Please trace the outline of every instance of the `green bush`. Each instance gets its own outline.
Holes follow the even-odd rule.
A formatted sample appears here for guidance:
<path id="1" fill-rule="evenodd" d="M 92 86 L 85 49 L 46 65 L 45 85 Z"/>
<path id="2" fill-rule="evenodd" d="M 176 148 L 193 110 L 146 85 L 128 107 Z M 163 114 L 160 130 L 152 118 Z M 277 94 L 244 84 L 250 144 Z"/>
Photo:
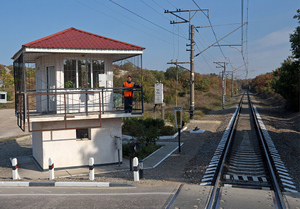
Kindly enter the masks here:
<path id="1" fill-rule="evenodd" d="M 143 121 L 143 125 L 144 124 L 146 128 L 148 128 L 152 126 L 157 127 L 159 129 L 161 129 L 165 124 L 164 125 L 164 120 L 160 119 L 147 118 Z"/>
<path id="2" fill-rule="evenodd" d="M 123 122 L 122 132 L 125 134 L 132 136 L 135 140 L 143 145 L 155 144 L 159 137 L 159 128 L 161 124 L 165 125 L 163 121 L 159 119 L 156 119 L 148 118 L 144 120 L 143 119 L 131 118 L 125 118 Z"/>
<path id="3" fill-rule="evenodd" d="M 164 126 L 160 131 L 160 135 L 163 136 L 165 135 L 169 136 L 170 135 L 174 135 L 175 134 L 177 130 L 176 131 L 175 127 L 171 126 Z"/>

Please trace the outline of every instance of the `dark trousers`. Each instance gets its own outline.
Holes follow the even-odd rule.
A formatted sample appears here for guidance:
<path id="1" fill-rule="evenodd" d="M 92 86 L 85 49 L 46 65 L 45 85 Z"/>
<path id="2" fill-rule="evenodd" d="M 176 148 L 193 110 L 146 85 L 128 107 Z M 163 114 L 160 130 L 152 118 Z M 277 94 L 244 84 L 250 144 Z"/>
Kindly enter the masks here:
<path id="1" fill-rule="evenodd" d="M 132 112 L 132 109 L 133 97 L 124 97 L 125 101 L 124 100 L 124 105 L 125 107 L 124 106 L 125 112 Z"/>

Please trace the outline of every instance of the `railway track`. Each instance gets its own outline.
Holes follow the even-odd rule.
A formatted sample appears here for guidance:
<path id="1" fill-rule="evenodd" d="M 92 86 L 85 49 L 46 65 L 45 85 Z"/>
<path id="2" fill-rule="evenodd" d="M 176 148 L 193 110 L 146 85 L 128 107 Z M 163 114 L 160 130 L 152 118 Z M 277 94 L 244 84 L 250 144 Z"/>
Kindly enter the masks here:
<path id="1" fill-rule="evenodd" d="M 275 147 L 267 132 L 257 111 L 252 105 L 248 94 L 244 94 L 234 115 L 229 123 L 203 178 L 201 185 L 211 185 L 213 186 L 210 192 L 209 197 L 206 203 L 206 208 L 218 208 L 221 197 L 221 192 L 223 187 L 238 187 L 242 188 L 270 190 L 274 192 L 273 201 L 277 208 L 287 208 L 281 192 L 286 191 L 293 192 L 295 188 L 286 168 L 285 168 Z"/>

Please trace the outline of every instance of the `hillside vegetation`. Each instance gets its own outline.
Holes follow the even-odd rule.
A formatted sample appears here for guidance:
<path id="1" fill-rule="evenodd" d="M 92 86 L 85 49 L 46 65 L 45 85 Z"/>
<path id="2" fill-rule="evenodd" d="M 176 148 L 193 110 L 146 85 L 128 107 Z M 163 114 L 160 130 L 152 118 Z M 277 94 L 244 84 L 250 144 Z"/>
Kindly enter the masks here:
<path id="1" fill-rule="evenodd" d="M 291 49 L 293 56 L 290 56 L 285 60 L 281 63 L 281 67 L 278 68 L 271 73 L 263 74 L 258 76 L 250 82 L 251 87 L 255 92 L 267 95 L 271 95 L 276 93 L 281 95 L 285 99 L 287 103 L 286 108 L 298 112 L 300 111 L 300 58 L 300 27 L 299 25 L 290 36 Z M 298 19 L 298 22 L 300 26 L 300 8 L 298 9 L 294 19 Z"/>

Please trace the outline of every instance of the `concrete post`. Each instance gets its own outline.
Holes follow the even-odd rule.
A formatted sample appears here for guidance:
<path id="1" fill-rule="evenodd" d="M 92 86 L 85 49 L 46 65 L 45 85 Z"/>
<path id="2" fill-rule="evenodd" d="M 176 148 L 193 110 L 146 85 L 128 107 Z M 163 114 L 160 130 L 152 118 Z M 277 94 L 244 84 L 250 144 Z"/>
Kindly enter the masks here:
<path id="1" fill-rule="evenodd" d="M 54 165 L 52 157 L 51 159 L 50 157 L 48 161 L 49 163 L 49 180 L 53 180 L 55 178 L 54 173 Z"/>
<path id="2" fill-rule="evenodd" d="M 138 163 L 138 159 L 139 158 L 135 157 L 133 159 L 133 167 L 134 181 L 139 181 L 139 170 Z"/>
<path id="3" fill-rule="evenodd" d="M 89 180 L 94 180 L 94 159 L 95 158 L 91 157 L 89 159 Z"/>
<path id="4" fill-rule="evenodd" d="M 17 159 L 15 158 L 13 158 L 12 161 L 12 174 L 13 180 L 17 180 L 19 176 L 18 173 Z"/>

